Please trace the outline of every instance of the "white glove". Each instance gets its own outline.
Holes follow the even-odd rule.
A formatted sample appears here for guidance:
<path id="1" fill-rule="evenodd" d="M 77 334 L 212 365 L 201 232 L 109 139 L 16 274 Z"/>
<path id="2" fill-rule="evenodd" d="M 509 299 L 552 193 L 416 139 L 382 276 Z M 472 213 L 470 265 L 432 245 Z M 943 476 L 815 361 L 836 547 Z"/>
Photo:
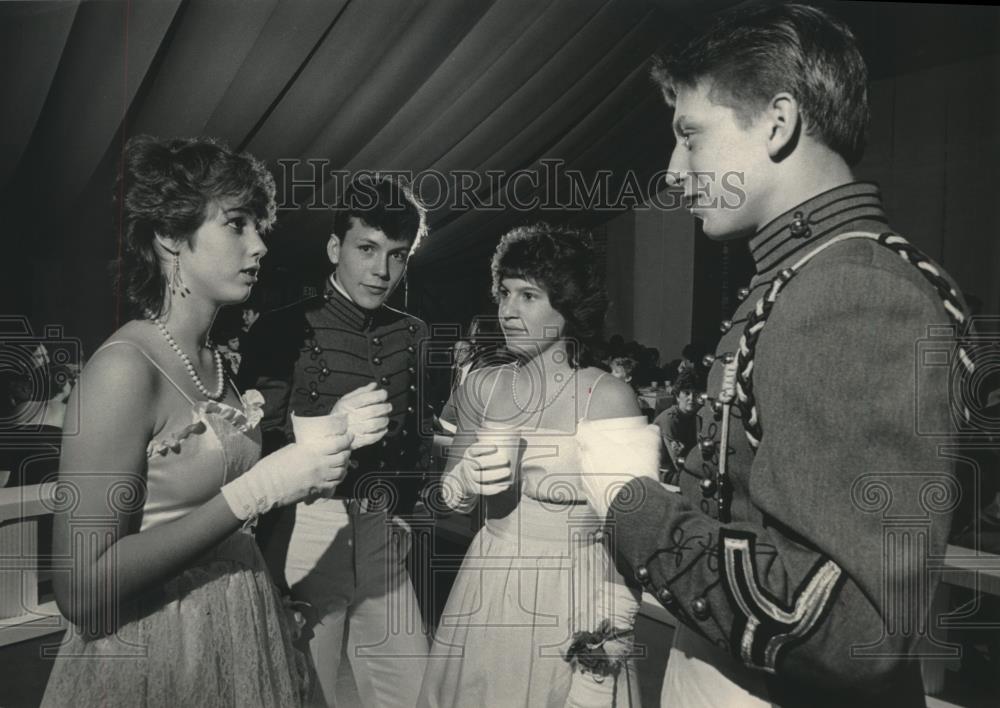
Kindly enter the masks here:
<path id="1" fill-rule="evenodd" d="M 616 698 L 628 698 L 628 663 L 632 657 L 634 645 L 634 635 L 629 633 L 622 637 L 604 640 L 603 647 L 608 657 L 621 663 L 617 675 L 597 677 L 575 665 L 571 678 L 571 685 L 565 704 L 566 708 L 603 708 L 617 704 Z M 604 620 L 608 622 L 608 629 L 616 632 L 634 632 L 635 618 L 639 609 L 638 599 L 623 583 L 607 580 L 600 585 L 596 596 L 600 606 L 596 607 L 596 625 L 592 628 L 595 632 Z"/>
<path id="2" fill-rule="evenodd" d="M 388 401 L 388 392 L 384 389 L 378 389 L 376 382 L 371 382 L 342 396 L 334 406 L 331 415 L 341 416 L 347 419 L 348 431 L 354 435 L 353 450 L 373 444 L 381 440 L 387 432 L 392 405 Z"/>
<path id="3" fill-rule="evenodd" d="M 507 490 L 513 482 L 511 463 L 511 451 L 489 444 L 477 443 L 468 447 L 457 465 L 443 475 L 444 500 L 451 508 L 461 512 L 468 511 L 474 504 L 477 496 L 491 496 Z"/>
<path id="4" fill-rule="evenodd" d="M 239 477 L 221 488 L 221 493 L 235 516 L 244 521 L 278 507 L 296 503 L 308 497 L 332 491 L 344 476 L 349 458 L 352 438 L 350 433 L 342 432 L 307 443 L 292 443 L 265 457 Z"/>
<path id="5" fill-rule="evenodd" d="M 603 521 L 606 517 L 611 503 L 625 485 L 633 479 L 645 477 L 658 481 L 659 448 L 660 442 L 659 427 L 648 424 L 644 416 L 635 417 L 581 421 L 578 426 L 577 439 L 581 455 L 582 469 L 581 477 L 586 497 Z"/>

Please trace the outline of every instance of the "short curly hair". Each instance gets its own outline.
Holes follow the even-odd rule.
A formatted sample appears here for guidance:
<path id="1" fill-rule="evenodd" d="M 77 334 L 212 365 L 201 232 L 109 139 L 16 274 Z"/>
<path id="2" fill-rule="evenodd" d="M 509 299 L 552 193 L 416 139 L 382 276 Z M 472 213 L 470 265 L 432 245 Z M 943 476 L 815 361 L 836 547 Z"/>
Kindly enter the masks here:
<path id="1" fill-rule="evenodd" d="M 212 205 L 224 200 L 246 209 L 256 217 L 258 230 L 263 233 L 270 229 L 276 218 L 275 181 L 263 163 L 246 153 L 234 153 L 221 142 L 211 138 L 163 139 L 142 135 L 130 139 L 125 148 L 122 171 L 115 192 L 119 208 L 122 251 L 116 264 L 118 288 L 122 289 L 133 317 L 162 316 L 165 304 L 166 279 L 154 243 L 156 233 L 188 240 L 207 218 Z"/>
<path id="2" fill-rule="evenodd" d="M 530 281 L 546 291 L 550 304 L 565 320 L 566 324 L 563 335 L 567 340 L 575 340 L 579 345 L 579 351 L 573 351 L 573 366 L 580 367 L 592 364 L 593 346 L 601 340 L 609 301 L 592 237 L 587 232 L 541 223 L 535 225 L 516 228 L 504 234 L 492 258 L 492 293 L 495 301 L 499 303 L 501 281 L 506 278 L 517 278 Z"/>

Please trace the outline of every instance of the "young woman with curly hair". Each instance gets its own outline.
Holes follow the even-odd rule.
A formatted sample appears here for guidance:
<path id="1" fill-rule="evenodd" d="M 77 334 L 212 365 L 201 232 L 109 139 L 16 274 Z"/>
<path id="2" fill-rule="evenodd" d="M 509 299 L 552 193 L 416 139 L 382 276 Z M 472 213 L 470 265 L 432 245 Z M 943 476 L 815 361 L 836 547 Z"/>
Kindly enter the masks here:
<path id="1" fill-rule="evenodd" d="M 293 444 L 260 460 L 260 395 L 249 391 L 241 396 L 232 384 L 208 335 L 219 307 L 247 300 L 267 250 L 260 236 L 275 220 L 274 181 L 260 162 L 207 139 L 165 141 L 140 136 L 127 143 L 119 192 L 123 247 L 119 283 L 136 317 L 117 330 L 91 358 L 71 396 L 80 410 L 80 433 L 64 438 L 55 503 L 55 557 L 67 559 L 70 566 L 55 574 L 54 587 L 59 609 L 73 624 L 57 656 L 42 705 L 288 706 L 300 704 L 305 690 L 305 666 L 293 649 L 283 607 L 248 527 L 258 514 L 334 487 L 345 471 L 350 441 L 345 425 L 316 444 Z"/>
<path id="2" fill-rule="evenodd" d="M 627 384 L 590 365 L 590 345 L 599 339 L 608 301 L 591 239 L 580 232 L 540 225 L 512 230 L 502 238 L 492 261 L 493 291 L 508 350 L 516 357 L 516 363 L 471 371 L 456 397 L 457 431 L 442 481 L 444 501 L 457 512 L 479 508 L 485 517 L 483 527 L 471 544 L 440 620 L 421 693 L 421 706 L 491 705 L 498 706 L 630 705 L 639 694 L 628 660 L 637 599 L 620 578 L 602 542 L 599 517 L 587 503 L 581 483 L 583 474 L 614 472 L 607 459 L 645 469 L 655 478 L 659 440 L 638 411 L 634 392 Z M 586 647 L 598 644 L 606 651 L 602 657 Z"/>

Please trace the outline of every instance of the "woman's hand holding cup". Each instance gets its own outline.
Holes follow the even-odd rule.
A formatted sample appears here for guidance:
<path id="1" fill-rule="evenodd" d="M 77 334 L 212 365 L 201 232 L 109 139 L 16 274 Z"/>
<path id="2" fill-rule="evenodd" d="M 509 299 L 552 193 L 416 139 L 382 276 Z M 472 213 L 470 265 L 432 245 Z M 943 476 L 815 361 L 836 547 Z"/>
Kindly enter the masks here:
<path id="1" fill-rule="evenodd" d="M 509 488 L 512 482 L 512 476 L 509 456 L 492 444 L 482 444 L 477 443 L 467 448 L 459 467 L 463 489 L 470 494 L 488 496 L 500 493 Z"/>
<path id="2" fill-rule="evenodd" d="M 296 436 L 296 441 L 265 457 L 241 476 L 222 487 L 221 492 L 236 518 L 247 520 L 276 507 L 289 505 L 320 494 L 331 494 L 346 473 L 353 436 L 347 430 L 346 420 L 335 416 L 301 417 L 292 414 L 292 421 Z"/>
<path id="3" fill-rule="evenodd" d="M 470 510 L 479 496 L 490 496 L 502 493 L 511 487 L 519 458 L 520 444 L 520 434 L 516 430 L 495 428 L 478 431 L 476 442 L 468 446 L 455 466 L 450 468 L 442 477 L 443 497 L 446 504 L 455 510 L 464 513 Z"/>
<path id="4" fill-rule="evenodd" d="M 470 492 L 485 496 L 498 494 L 510 488 L 514 481 L 514 475 L 519 457 L 520 435 L 518 431 L 499 427 L 485 427 L 477 433 L 477 442 L 467 449 L 464 460 L 465 482 Z"/>
<path id="5" fill-rule="evenodd" d="M 332 413 L 319 416 L 300 416 L 292 413 L 290 417 L 296 443 L 304 446 L 323 456 L 326 469 L 323 481 L 310 495 L 310 502 L 318 496 L 329 498 L 338 484 L 346 474 L 351 452 L 353 448 L 354 435 L 349 429 L 348 421 L 345 416 Z"/>
<path id="6" fill-rule="evenodd" d="M 333 413 L 320 416 L 301 416 L 291 413 L 291 420 L 295 442 L 306 447 L 323 456 L 326 470 L 324 481 L 326 485 L 339 483 L 345 474 L 353 445 L 354 435 L 349 429 L 347 420 L 342 416 Z"/>

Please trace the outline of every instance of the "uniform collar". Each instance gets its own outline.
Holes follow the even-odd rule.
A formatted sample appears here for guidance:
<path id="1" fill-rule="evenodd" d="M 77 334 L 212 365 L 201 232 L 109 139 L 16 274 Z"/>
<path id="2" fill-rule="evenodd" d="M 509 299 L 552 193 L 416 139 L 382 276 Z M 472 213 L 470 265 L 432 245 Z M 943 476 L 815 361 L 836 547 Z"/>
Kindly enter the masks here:
<path id="1" fill-rule="evenodd" d="M 366 310 L 353 302 L 340 284 L 335 282 L 332 275 L 327 281 L 323 297 L 326 309 L 340 321 L 352 329 L 359 331 L 367 331 L 373 323 L 378 310 L 374 311 Z"/>
<path id="2" fill-rule="evenodd" d="M 878 186 L 871 182 L 852 182 L 834 188 L 813 197 L 772 220 L 750 239 L 749 247 L 758 275 L 766 275 L 793 262 L 793 257 L 800 257 L 813 248 L 841 233 L 857 230 L 881 232 L 888 230 L 888 222 L 884 211 Z"/>
<path id="3" fill-rule="evenodd" d="M 330 284 L 345 298 L 352 303 L 354 303 L 353 299 L 343 286 L 339 282 L 336 278 L 336 270 L 328 278 Z"/>

